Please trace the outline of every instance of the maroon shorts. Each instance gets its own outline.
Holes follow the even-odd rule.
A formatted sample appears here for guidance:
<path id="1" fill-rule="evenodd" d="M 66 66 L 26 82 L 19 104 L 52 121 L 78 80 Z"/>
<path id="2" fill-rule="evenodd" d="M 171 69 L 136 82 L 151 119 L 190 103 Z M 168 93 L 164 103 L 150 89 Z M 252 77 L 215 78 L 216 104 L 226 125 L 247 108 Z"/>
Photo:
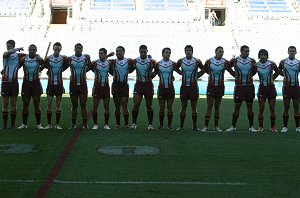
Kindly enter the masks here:
<path id="1" fill-rule="evenodd" d="M 1 87 L 1 95 L 4 96 L 18 96 L 19 92 L 19 86 L 18 82 L 2 82 Z"/>
<path id="2" fill-rule="evenodd" d="M 242 86 L 235 86 L 234 93 L 234 101 L 237 103 L 243 102 L 244 101 L 249 102 L 253 102 L 254 98 L 255 98 L 255 90 L 254 85 L 244 85 Z"/>
<path id="3" fill-rule="evenodd" d="M 222 98 L 224 95 L 225 88 L 224 86 L 208 85 L 207 88 L 206 92 L 207 96 L 209 96 L 215 98 Z"/>
<path id="4" fill-rule="evenodd" d="M 70 95 L 78 96 L 82 95 L 86 95 L 88 94 L 87 85 L 70 85 Z"/>
<path id="5" fill-rule="evenodd" d="M 151 97 L 153 97 L 154 93 L 154 87 L 152 82 L 144 82 L 146 83 L 140 82 L 136 82 L 134 88 L 134 92 L 132 92 L 136 95 L 138 95 L 143 96 L 143 95 L 148 98 Z"/>
<path id="6" fill-rule="evenodd" d="M 199 90 L 198 85 L 194 85 L 196 86 L 181 86 L 180 91 L 180 98 L 184 100 L 198 100 L 199 96 Z"/>
<path id="7" fill-rule="evenodd" d="M 174 87 L 169 88 L 159 87 L 158 88 L 158 98 L 161 99 L 165 100 L 174 99 L 175 97 L 175 92 Z"/>
<path id="8" fill-rule="evenodd" d="M 37 81 L 23 81 L 22 86 L 22 93 L 21 91 L 22 96 L 30 97 L 39 96 L 43 93 L 43 90 L 40 82 L 39 80 Z"/>
<path id="9" fill-rule="evenodd" d="M 260 85 L 258 90 L 257 97 L 260 98 L 265 99 L 263 100 L 269 99 L 267 100 L 275 99 L 277 95 L 277 91 L 276 90 L 275 85 L 267 85 L 269 86 Z"/>
<path id="10" fill-rule="evenodd" d="M 129 97 L 129 87 L 128 83 L 113 82 L 112 85 L 112 93 L 113 97 Z"/>
<path id="11" fill-rule="evenodd" d="M 300 87 L 298 86 L 283 86 L 282 90 L 283 88 L 282 94 L 283 92 L 283 97 L 287 99 L 299 99 L 300 97 Z"/>
<path id="12" fill-rule="evenodd" d="M 63 92 L 64 94 L 64 89 L 63 85 L 48 85 L 46 91 L 47 95 L 52 96 L 52 97 L 55 96 L 62 96 Z"/>
<path id="13" fill-rule="evenodd" d="M 97 98 L 100 99 L 104 99 L 102 100 L 109 98 L 110 98 L 110 88 L 108 84 L 103 87 L 99 85 L 94 85 L 93 90 L 92 96 Z"/>

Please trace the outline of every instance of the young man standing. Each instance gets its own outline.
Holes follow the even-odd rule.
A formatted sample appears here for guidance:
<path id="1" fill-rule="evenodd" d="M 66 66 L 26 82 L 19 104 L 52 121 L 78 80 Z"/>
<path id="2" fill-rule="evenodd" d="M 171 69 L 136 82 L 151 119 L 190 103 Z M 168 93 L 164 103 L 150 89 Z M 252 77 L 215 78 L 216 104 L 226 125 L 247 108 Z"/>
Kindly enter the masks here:
<path id="1" fill-rule="evenodd" d="M 176 69 L 180 69 L 182 73 L 182 84 L 180 90 L 180 96 L 182 107 L 180 113 L 180 127 L 176 130 L 183 130 L 184 128 L 184 121 L 185 121 L 187 105 L 189 100 L 191 101 L 192 116 L 193 124 L 193 130 L 201 130 L 197 128 L 197 115 L 198 117 L 197 108 L 197 104 L 199 96 L 198 79 L 197 75 L 199 69 L 202 69 L 203 65 L 201 61 L 193 56 L 193 48 L 191 45 L 187 45 L 184 49 L 185 51 L 186 57 L 183 58 L 178 60 L 177 64 Z"/>
<path id="2" fill-rule="evenodd" d="M 8 127 L 7 120 L 8 122 L 9 106 L 9 102 L 10 104 L 11 125 L 11 129 L 16 127 L 15 121 L 17 112 L 16 107 L 17 98 L 19 93 L 18 74 L 18 69 L 20 68 L 20 64 L 19 63 L 21 58 L 25 56 L 24 54 L 16 53 L 17 52 L 23 51 L 23 47 L 17 48 L 15 48 L 15 41 L 9 39 L 6 43 L 7 50 L 3 55 L 3 69 L 1 73 L 2 75 L 1 93 L 2 97 L 2 108 L 3 124 L 2 129 L 6 129 Z"/>
<path id="3" fill-rule="evenodd" d="M 299 110 L 300 91 L 299 84 L 299 77 L 300 61 L 295 58 L 295 56 L 297 52 L 296 47 L 292 46 L 291 45 L 288 49 L 288 51 L 289 57 L 285 59 L 282 60 L 279 65 L 279 70 L 283 72 L 284 77 L 283 84 L 283 99 L 284 103 L 283 122 L 284 127 L 282 128 L 281 132 L 285 133 L 288 132 L 288 127 L 287 129 L 288 124 L 289 114 L 290 101 L 293 100 L 294 116 L 296 128 L 296 132 L 300 133 L 300 128 L 299 117 L 300 119 Z"/>

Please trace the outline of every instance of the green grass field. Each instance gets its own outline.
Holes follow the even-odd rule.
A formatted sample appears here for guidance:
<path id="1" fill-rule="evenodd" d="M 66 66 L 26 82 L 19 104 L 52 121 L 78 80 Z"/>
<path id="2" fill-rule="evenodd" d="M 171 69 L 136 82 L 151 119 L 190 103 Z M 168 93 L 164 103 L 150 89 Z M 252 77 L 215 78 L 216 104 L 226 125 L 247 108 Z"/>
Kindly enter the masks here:
<path id="1" fill-rule="evenodd" d="M 234 133 L 218 132 L 197 132 L 190 130 L 192 126 L 191 116 L 188 112 L 185 125 L 185 130 L 181 132 L 165 130 L 146 131 L 147 123 L 145 106 L 143 101 L 140 111 L 137 130 L 120 129 L 116 130 L 85 130 L 81 131 L 57 176 L 47 192 L 46 197 L 300 197 L 300 154 L 300 135 L 295 132 L 293 116 L 290 116 L 288 133 L 273 134 L 267 131 L 263 133 L 247 133 L 248 123 L 244 104 L 238 123 L 238 131 Z M 63 103 L 62 126 L 65 130 L 35 130 L 33 111 L 30 112 L 29 123 L 30 128 L 25 130 L 0 130 L 0 197 L 31 197 L 35 196 L 40 187 L 53 168 L 69 140 L 75 132 L 67 129 L 70 124 L 70 103 L 69 98 L 64 98 Z M 223 99 L 221 107 L 220 127 L 224 130 L 231 125 L 231 114 L 233 107 L 233 100 Z M 131 146 L 150 146 L 159 148 L 160 153 L 156 155 L 132 155 L 134 151 Z M 127 155 L 110 155 L 99 153 L 97 149 L 109 146 L 127 146 L 121 150 Z M 205 104 L 205 99 L 200 99 L 198 103 L 198 127 L 202 127 L 204 118 Z M 174 105 L 174 128 L 179 126 L 179 118 L 180 102 L 177 98 Z M 282 126 L 282 102 L 277 102 L 277 126 L 280 130 Z M 46 125 L 46 116 L 45 112 L 46 98 L 42 98 L 42 124 Z M 155 116 L 153 126 L 158 127 L 158 106 L 155 98 L 154 103 Z M 18 124 L 21 124 L 21 99 L 18 99 Z M 112 100 L 110 126 L 113 127 L 115 123 Z M 265 118 L 265 129 L 269 128 L 269 113 L 266 109 Z M 101 105 L 99 116 L 100 126 L 103 126 L 103 109 Z M 257 127 L 257 102 L 255 102 L 255 127 Z M 131 110 L 133 103 L 131 98 L 129 105 Z M 87 107 L 91 109 L 91 98 Z M 90 117 L 88 125 L 92 126 L 92 121 Z M 25 154 L 26 149 L 33 152 Z M 290 115 L 294 115 L 291 109 Z M 212 128 L 213 120 L 210 123 Z"/>

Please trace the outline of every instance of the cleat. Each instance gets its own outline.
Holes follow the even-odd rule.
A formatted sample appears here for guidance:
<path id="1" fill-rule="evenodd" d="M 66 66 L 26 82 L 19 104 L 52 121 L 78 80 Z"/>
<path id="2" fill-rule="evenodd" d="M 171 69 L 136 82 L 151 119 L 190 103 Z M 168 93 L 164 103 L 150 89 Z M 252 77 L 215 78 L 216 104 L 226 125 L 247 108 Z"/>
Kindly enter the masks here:
<path id="1" fill-rule="evenodd" d="M 183 131 L 185 129 L 182 127 L 180 127 L 175 130 L 177 131 Z"/>
<path id="2" fill-rule="evenodd" d="M 121 126 L 117 124 L 115 127 L 115 129 L 119 129 L 120 127 Z"/>
<path id="3" fill-rule="evenodd" d="M 105 124 L 107 125 L 104 125 L 103 129 L 106 130 L 110 130 L 111 128 L 110 129 L 109 125 Z M 125 127 L 126 129 L 126 126 Z"/>
<path id="4" fill-rule="evenodd" d="M 69 130 L 75 130 L 77 128 L 76 125 L 77 124 L 71 124 L 71 127 L 70 125 Z"/>
<path id="5" fill-rule="evenodd" d="M 97 124 L 95 124 L 92 128 L 92 130 L 97 130 L 99 128 Z"/>
<path id="6" fill-rule="evenodd" d="M 62 130 L 62 127 L 58 124 L 56 124 L 54 128 L 58 130 Z"/>
<path id="7" fill-rule="evenodd" d="M 35 127 L 38 129 L 44 129 L 41 124 L 39 124 Z"/>
<path id="8" fill-rule="evenodd" d="M 213 129 L 213 131 L 220 132 L 224 131 L 221 129 L 217 126 L 216 125 Z"/>
<path id="9" fill-rule="evenodd" d="M 296 130 L 297 133 L 300 133 L 300 127 L 297 127 Z"/>
<path id="10" fill-rule="evenodd" d="M 154 130 L 154 128 L 150 123 L 147 128 L 149 130 Z"/>
<path id="11" fill-rule="evenodd" d="M 252 125 L 249 129 L 249 132 L 257 132 L 257 131 Z"/>
<path id="12" fill-rule="evenodd" d="M 201 130 L 202 132 L 206 132 L 210 130 L 209 129 L 207 126 L 204 126 Z"/>
<path id="13" fill-rule="evenodd" d="M 124 128 L 126 129 L 130 129 L 129 125 L 125 125 Z"/>
<path id="14" fill-rule="evenodd" d="M 133 129 L 137 129 L 137 126 L 134 122 L 130 128 Z"/>
<path id="15" fill-rule="evenodd" d="M 192 130 L 195 131 L 200 131 L 202 130 L 196 127 L 193 127 Z"/>
<path id="16" fill-rule="evenodd" d="M 257 131 L 259 132 L 263 132 L 264 131 L 263 127 L 259 127 Z"/>
<path id="17" fill-rule="evenodd" d="M 16 126 L 14 125 L 9 128 L 13 129 L 16 129 Z"/>
<path id="18" fill-rule="evenodd" d="M 232 132 L 236 131 L 236 127 L 232 126 L 225 131 L 227 132 Z"/>
<path id="19" fill-rule="evenodd" d="M 22 125 L 17 128 L 20 129 L 27 129 L 28 127 L 28 126 L 24 124 L 20 124 Z"/>
<path id="20" fill-rule="evenodd" d="M 159 130 L 164 130 L 164 127 L 163 126 L 159 126 L 158 129 Z"/>
<path id="21" fill-rule="evenodd" d="M 51 124 L 47 124 L 44 128 L 45 129 L 52 129 L 52 125 Z"/>
<path id="22" fill-rule="evenodd" d="M 4 125 L 0 128 L 3 129 L 7 129 L 8 128 L 7 125 Z"/>
<path id="23" fill-rule="evenodd" d="M 82 127 L 82 129 L 89 129 L 87 124 L 83 124 Z"/>
<path id="24" fill-rule="evenodd" d="M 278 132 L 275 126 L 274 126 L 270 128 L 270 132 L 275 133 L 277 133 Z"/>
<path id="25" fill-rule="evenodd" d="M 283 127 L 281 131 L 281 133 L 287 133 L 288 132 L 288 128 L 287 127 Z"/>
<path id="26" fill-rule="evenodd" d="M 173 126 L 168 126 L 167 129 L 170 130 L 175 130 L 171 127 Z"/>

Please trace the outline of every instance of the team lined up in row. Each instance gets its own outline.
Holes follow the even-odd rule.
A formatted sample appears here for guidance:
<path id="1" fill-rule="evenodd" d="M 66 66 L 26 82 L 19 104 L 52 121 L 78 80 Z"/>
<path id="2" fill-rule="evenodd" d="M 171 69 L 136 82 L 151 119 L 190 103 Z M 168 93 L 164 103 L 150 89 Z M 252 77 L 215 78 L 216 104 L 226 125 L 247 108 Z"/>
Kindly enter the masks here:
<path id="1" fill-rule="evenodd" d="M 37 53 L 36 45 L 29 45 L 28 56 L 19 52 L 24 48 L 16 48 L 13 39 L 6 42 L 7 50 L 3 55 L 4 66 L 2 72 L 2 92 L 3 104 L 2 108 L 3 120 L 3 128 L 7 128 L 9 99 L 10 100 L 11 128 L 15 128 L 16 110 L 16 103 L 18 92 L 18 69 L 23 67 L 24 77 L 22 86 L 23 116 L 23 124 L 18 128 L 27 128 L 27 122 L 29 111 L 29 103 L 32 96 L 33 99 L 37 128 L 42 129 L 41 121 L 40 98 L 42 90 L 38 72 L 46 68 L 49 77 L 47 89 L 47 116 L 48 124 L 44 129 L 52 128 L 51 122 L 53 97 L 56 96 L 56 129 L 60 129 L 61 101 L 63 91 L 62 72 L 69 67 L 71 72 L 70 81 L 70 96 L 72 104 L 71 129 L 75 129 L 78 105 L 80 105 L 83 124 L 83 128 L 87 128 L 87 93 L 86 72 L 92 70 L 95 74 L 95 78 L 93 90 L 93 117 L 94 125 L 92 129 L 98 129 L 97 118 L 97 113 L 100 100 L 103 100 L 104 110 L 104 129 L 110 129 L 108 124 L 110 113 L 109 109 L 110 91 L 108 80 L 109 74 L 113 75 L 112 92 L 115 108 L 116 128 L 120 128 L 121 108 L 123 114 L 125 128 L 137 129 L 137 121 L 140 105 L 144 95 L 146 103 L 148 122 L 148 129 L 155 129 L 152 125 L 153 117 L 152 103 L 154 92 L 152 80 L 155 76 L 159 76 L 158 96 L 159 106 L 159 129 L 163 129 L 164 125 L 165 109 L 167 109 L 168 124 L 167 128 L 172 129 L 173 112 L 172 108 L 175 95 L 173 83 L 173 72 L 175 71 L 182 76 L 182 84 L 180 90 L 180 95 L 182 107 L 180 113 L 180 127 L 176 130 L 183 130 L 188 100 L 191 102 L 193 130 L 209 131 L 208 127 L 213 105 L 215 109 L 214 116 L 214 126 L 213 130 L 222 131 L 219 127 L 219 109 L 224 92 L 224 73 L 226 69 L 235 79 L 234 101 L 235 105 L 232 115 L 232 126 L 225 131 L 235 131 L 240 109 L 242 102 L 246 101 L 250 132 L 263 131 L 264 108 L 266 99 L 268 99 L 271 115 L 271 132 L 277 132 L 275 125 L 276 116 L 275 107 L 277 93 L 273 81 L 279 75 L 284 76 L 283 85 L 283 98 L 284 102 L 283 125 L 281 132 L 287 132 L 288 114 L 291 99 L 293 103 L 296 132 L 300 132 L 299 119 L 299 103 L 300 93 L 298 76 L 300 63 L 295 57 L 296 49 L 293 45 L 288 48 L 289 57 L 280 62 L 279 67 L 272 61 L 268 60 L 268 51 L 263 49 L 258 52 L 259 63 L 249 57 L 249 46 L 242 46 L 240 50 L 241 54 L 229 61 L 223 58 L 224 51 L 222 47 L 216 47 L 215 56 L 207 60 L 203 66 L 201 61 L 193 56 L 193 48 L 190 44 L 184 48 L 186 56 L 176 62 L 170 61 L 171 49 L 166 47 L 162 51 L 162 60 L 157 62 L 148 56 L 147 46 L 143 45 L 139 47 L 140 56 L 135 59 L 124 58 L 125 48 L 121 46 L 116 48 L 117 59 L 106 60 L 109 56 L 114 56 L 113 52 L 108 54 L 105 48 L 99 49 L 99 59 L 91 63 L 89 55 L 83 54 L 83 46 L 79 43 L 75 45 L 75 54 L 69 58 L 60 54 L 62 47 L 58 42 L 53 45 L 53 54 L 43 60 Z M 209 74 L 207 89 L 207 103 L 204 126 L 201 130 L 197 128 L 197 104 L 199 93 L 197 79 L 205 73 Z M 127 107 L 129 93 L 128 74 L 136 70 L 136 81 L 134 89 L 134 106 L 132 110 L 132 125 L 129 127 L 129 115 Z M 259 76 L 260 84 L 258 92 L 259 110 L 258 118 L 260 127 L 256 130 L 253 125 L 254 114 L 252 106 L 255 95 L 253 77 L 257 72 Z"/>

